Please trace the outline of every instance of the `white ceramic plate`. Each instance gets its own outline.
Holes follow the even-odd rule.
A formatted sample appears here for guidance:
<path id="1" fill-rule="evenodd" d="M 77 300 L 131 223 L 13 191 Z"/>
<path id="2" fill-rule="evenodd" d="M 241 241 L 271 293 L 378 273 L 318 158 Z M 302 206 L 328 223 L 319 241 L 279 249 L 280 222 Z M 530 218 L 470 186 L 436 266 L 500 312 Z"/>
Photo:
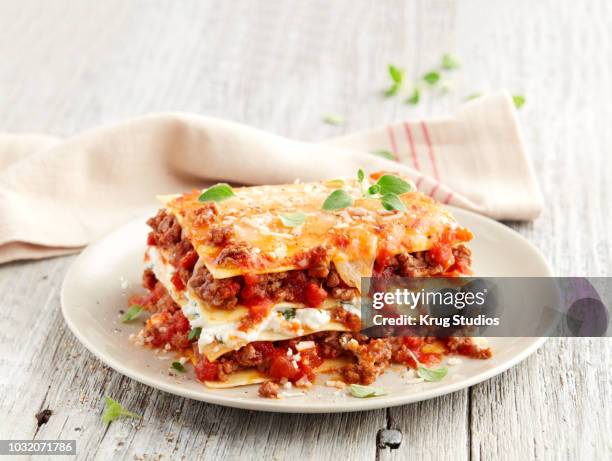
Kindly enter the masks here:
<path id="1" fill-rule="evenodd" d="M 140 321 L 129 324 L 120 323 L 119 309 L 125 309 L 128 296 L 142 290 L 140 286 L 147 229 L 144 218 L 131 222 L 86 248 L 68 271 L 62 287 L 61 298 L 63 315 L 68 326 L 84 346 L 110 367 L 127 376 L 152 387 L 181 396 L 216 404 L 255 410 L 298 413 L 315 413 L 357 411 L 401 405 L 431 398 L 456 391 L 478 383 L 504 371 L 527 357 L 543 344 L 546 338 L 489 338 L 494 356 L 489 361 L 463 359 L 460 365 L 449 367 L 449 373 L 444 380 L 434 383 L 408 384 L 399 371 L 387 371 L 375 384 L 386 389 L 389 395 L 374 398 L 360 399 L 333 388 L 317 385 L 303 396 L 289 397 L 281 400 L 260 398 L 257 394 L 257 386 L 218 390 L 208 389 L 196 380 L 192 370 L 178 377 L 170 375 L 170 363 L 176 359 L 171 353 L 155 354 L 150 350 L 133 345 L 128 338 L 131 333 L 136 333 L 142 326 Z M 479 276 L 553 276 L 552 271 L 542 255 L 521 236 L 500 223 L 464 210 L 451 208 L 459 222 L 473 231 L 475 237 L 470 246 L 473 252 L 473 268 Z"/>

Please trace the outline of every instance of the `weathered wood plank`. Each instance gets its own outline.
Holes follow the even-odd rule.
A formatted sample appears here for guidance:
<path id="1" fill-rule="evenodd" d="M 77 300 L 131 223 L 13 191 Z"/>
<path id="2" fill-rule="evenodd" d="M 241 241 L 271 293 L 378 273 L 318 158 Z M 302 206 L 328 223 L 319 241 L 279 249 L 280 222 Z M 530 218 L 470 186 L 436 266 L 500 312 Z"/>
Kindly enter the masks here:
<path id="1" fill-rule="evenodd" d="M 0 130 L 68 135 L 102 123 L 157 110 L 186 110 L 228 118 L 301 139 L 318 140 L 397 119 L 445 113 L 468 94 L 504 87 L 527 96 L 528 101 L 521 113 L 528 147 L 548 205 L 543 217 L 531 224 L 511 225 L 544 251 L 559 275 L 610 275 L 612 192 L 608 182 L 612 168 L 607 149 L 612 144 L 610 68 L 606 59 L 612 45 L 608 30 L 612 6 L 602 0 L 583 5 L 572 2 L 487 1 L 291 2 L 198 2 L 109 1 L 92 4 L 58 1 L 42 9 L 37 1 L 0 2 L 0 103 L 4 109 Z M 591 340 L 553 340 L 523 364 L 471 389 L 419 404 L 383 411 L 330 416 L 257 414 L 189 401 L 149 389 L 109 370 L 83 349 L 67 330 L 59 312 L 59 286 L 71 257 L 0 266 L 0 399 L 0 433 L 3 437 L 76 438 L 82 457 L 130 459 L 136 456 L 231 458 L 254 456 L 319 459 L 340 455 L 362 460 L 376 457 L 444 459 L 541 457 L 602 458 L 612 454 L 607 434 L 612 426 L 610 407 L 610 341 Z M 419 107 L 406 106 L 400 98 L 384 100 L 379 94 L 387 84 L 385 68 L 389 61 L 405 67 L 411 80 L 436 65 L 441 53 L 454 52 L 461 58 L 463 70 L 452 75 L 455 90 L 446 97 L 428 93 Z M 135 427 L 127 419 L 105 428 L 100 421 L 102 395 L 112 395 L 145 417 Z M 389 423 L 403 431 L 405 441 L 398 450 L 376 450 L 376 432 Z M 33 414 L 47 406 L 56 412 L 38 432 Z M 337 128 L 320 123 L 328 112 L 344 115 L 346 124 Z"/>
<path id="2" fill-rule="evenodd" d="M 481 1 L 458 5 L 457 33 L 468 56 L 470 78 L 505 83 L 516 91 L 527 95 L 528 103 L 521 112 L 527 142 L 547 205 L 542 217 L 530 224 L 511 224 L 547 255 L 557 275 L 567 276 L 578 275 L 611 276 L 612 247 L 606 243 L 612 223 L 612 190 L 607 179 L 612 171 L 612 165 L 604 147 L 610 144 L 612 132 L 603 126 L 611 113 L 606 101 L 612 96 L 610 86 L 602 83 L 609 78 L 609 71 L 595 55 L 608 55 L 611 45 L 607 32 L 610 19 L 610 4 L 605 2 L 560 7 L 559 2 L 529 2 L 497 3 L 491 9 L 491 2 Z M 612 373 L 604 364 L 609 363 L 612 346 L 609 340 L 579 339 L 551 339 L 540 351 L 525 362 L 497 377 L 472 388 L 470 392 L 470 445 L 472 459 L 606 459 L 612 455 L 612 445 L 601 437 L 612 425 L 612 413 L 609 408 Z M 588 75 L 582 70 L 592 67 Z"/>

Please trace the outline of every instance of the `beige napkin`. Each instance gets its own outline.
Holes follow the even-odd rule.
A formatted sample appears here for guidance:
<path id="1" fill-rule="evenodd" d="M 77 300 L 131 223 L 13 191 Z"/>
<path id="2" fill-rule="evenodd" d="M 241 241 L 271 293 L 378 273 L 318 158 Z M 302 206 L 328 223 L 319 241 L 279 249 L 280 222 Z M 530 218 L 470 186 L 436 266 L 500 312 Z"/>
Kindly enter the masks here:
<path id="1" fill-rule="evenodd" d="M 530 163 L 526 156 L 512 101 L 506 93 L 479 98 L 464 105 L 452 117 L 423 121 L 403 122 L 319 144 L 295 141 L 227 121 L 181 113 L 156 114 L 97 129 L 65 139 L 36 135 L 0 135 L 0 263 L 19 259 L 40 258 L 73 252 L 151 207 L 157 194 L 179 192 L 221 181 L 237 184 L 272 184 L 356 175 L 356 169 L 397 171 L 412 177 L 420 190 L 442 202 L 472 210 L 499 219 L 529 220 L 541 212 L 542 201 Z M 375 149 L 392 151 L 397 163 L 371 154 Z"/>

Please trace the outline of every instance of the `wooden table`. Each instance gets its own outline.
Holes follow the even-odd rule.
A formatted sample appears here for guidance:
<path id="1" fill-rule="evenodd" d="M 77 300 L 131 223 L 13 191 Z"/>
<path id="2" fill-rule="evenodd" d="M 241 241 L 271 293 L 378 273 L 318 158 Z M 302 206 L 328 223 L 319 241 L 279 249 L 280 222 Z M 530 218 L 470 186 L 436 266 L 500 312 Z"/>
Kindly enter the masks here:
<path id="1" fill-rule="evenodd" d="M 448 113 L 470 93 L 505 88 L 528 97 L 520 114 L 526 139 L 546 201 L 545 214 L 532 223 L 507 223 L 545 252 L 558 275 L 611 276 L 612 170 L 612 72 L 610 68 L 612 5 L 604 0 L 586 2 L 558 1 L 350 1 L 158 1 L 50 2 L 0 1 L 0 130 L 70 135 L 93 126 L 153 111 L 183 110 L 227 118 L 300 139 L 319 140 L 395 120 Z M 64 324 L 60 311 L 59 288 L 72 257 L 0 265 L 0 435 L 4 438 L 76 439 L 80 458 L 113 459 L 239 459 L 442 459 L 611 458 L 612 344 L 608 339 L 553 339 L 529 359 L 501 375 L 469 389 L 421 403 L 386 410 L 321 416 L 268 414 L 230 409 L 179 398 L 138 384 L 101 364 L 77 342 Z M 397 63 L 412 79 L 435 67 L 445 51 L 459 56 L 463 69 L 453 72 L 454 88 L 448 95 L 429 94 L 416 108 L 380 94 L 388 83 L 386 64 Z M 105 426 L 100 419 L 104 394 L 113 396 L 144 417 L 141 421 L 123 420 Z M 398 449 L 377 447 L 377 432 L 386 427 L 401 429 L 404 441 Z M 33 415 L 45 407 L 54 410 L 50 420 L 39 428 Z M 325 125 L 321 118 L 335 112 L 347 120 L 343 126 Z"/>

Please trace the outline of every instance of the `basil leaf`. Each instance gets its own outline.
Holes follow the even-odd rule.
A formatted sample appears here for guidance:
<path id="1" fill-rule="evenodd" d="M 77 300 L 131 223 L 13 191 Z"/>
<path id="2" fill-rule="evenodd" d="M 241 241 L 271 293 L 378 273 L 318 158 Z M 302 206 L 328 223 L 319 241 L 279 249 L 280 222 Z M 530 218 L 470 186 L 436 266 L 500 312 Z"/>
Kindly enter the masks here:
<path id="1" fill-rule="evenodd" d="M 387 97 L 389 97 L 393 96 L 398 93 L 401 87 L 401 84 L 399 83 L 395 83 L 391 85 L 391 87 L 385 91 L 384 95 Z"/>
<path id="2" fill-rule="evenodd" d="M 417 375 L 422 378 L 426 381 L 431 382 L 436 382 L 441 380 L 447 375 L 448 371 L 447 367 L 440 367 L 435 369 L 429 368 L 419 364 L 417 368 Z"/>
<path id="3" fill-rule="evenodd" d="M 219 183 L 207 189 L 199 196 L 198 200 L 201 202 L 207 202 L 209 201 L 220 202 L 227 199 L 232 197 L 235 195 L 232 189 L 228 184 L 224 183 Z"/>
<path id="4" fill-rule="evenodd" d="M 188 339 L 189 341 L 198 340 L 201 334 L 202 328 L 203 327 L 196 327 L 191 329 L 188 335 Z"/>
<path id="5" fill-rule="evenodd" d="M 526 102 L 526 98 L 524 96 L 520 95 L 513 95 L 512 97 L 514 104 L 517 109 L 522 107 L 525 103 Z"/>
<path id="6" fill-rule="evenodd" d="M 404 74 L 404 70 L 397 67 L 392 64 L 388 66 L 388 71 L 391 78 L 395 83 L 401 84 L 403 81 Z"/>
<path id="7" fill-rule="evenodd" d="M 366 177 L 364 170 L 360 168 L 358 171 L 357 176 L 360 188 L 360 192 L 363 197 L 367 196 L 364 192 L 364 185 L 365 175 Z M 369 180 L 368 182 L 367 180 L 366 185 L 369 184 Z"/>
<path id="8" fill-rule="evenodd" d="M 404 70 L 397 67 L 393 65 L 388 65 L 388 72 L 393 82 L 391 86 L 385 91 L 384 95 L 387 97 L 393 96 L 398 93 L 401 88 L 404 78 Z"/>
<path id="9" fill-rule="evenodd" d="M 125 323 L 129 322 L 137 318 L 143 310 L 143 307 L 139 305 L 132 305 L 125 314 L 121 317 L 121 322 Z"/>
<path id="10" fill-rule="evenodd" d="M 118 402 L 114 400 L 109 397 L 105 397 L 105 409 L 102 416 L 102 421 L 105 423 L 109 423 L 123 416 L 127 417 L 140 418 L 140 416 L 127 410 Z"/>
<path id="11" fill-rule="evenodd" d="M 380 186 L 377 184 L 375 184 L 371 186 L 367 189 L 368 195 L 372 196 L 378 194 L 380 191 Z"/>
<path id="12" fill-rule="evenodd" d="M 345 208 L 352 205 L 353 199 L 347 192 L 342 189 L 337 189 L 330 194 L 325 201 L 322 206 L 323 210 L 331 211 L 340 209 Z"/>
<path id="13" fill-rule="evenodd" d="M 292 308 L 291 309 L 287 309 L 281 313 L 283 314 L 283 315 L 286 320 L 290 320 L 294 318 L 296 314 L 296 310 Z"/>
<path id="14" fill-rule="evenodd" d="M 381 198 L 381 202 L 384 208 L 390 211 L 394 210 L 399 211 L 408 211 L 398 195 L 393 193 L 386 193 Z"/>
<path id="15" fill-rule="evenodd" d="M 393 152 L 386 150 L 378 150 L 370 152 L 373 154 L 390 160 L 395 160 L 395 156 L 394 156 Z"/>
<path id="16" fill-rule="evenodd" d="M 306 217 L 304 213 L 300 212 L 295 212 L 297 213 L 280 214 L 279 217 L 285 227 L 296 227 L 304 223 Z"/>
<path id="17" fill-rule="evenodd" d="M 365 386 L 357 384 L 350 384 L 350 392 L 354 397 L 361 398 L 365 398 L 381 396 L 388 394 L 384 389 L 370 386 Z"/>
<path id="18" fill-rule="evenodd" d="M 182 373 L 186 372 L 186 370 L 183 364 L 177 361 L 173 362 L 172 362 L 171 366 L 173 369 Z"/>
<path id="19" fill-rule="evenodd" d="M 434 85 L 440 80 L 440 74 L 436 71 L 432 71 L 430 72 L 429 72 L 423 76 L 423 80 L 428 83 L 428 84 L 433 86 Z"/>
<path id="20" fill-rule="evenodd" d="M 335 114 L 326 115 L 323 119 L 324 122 L 330 125 L 341 125 L 344 123 L 344 119 L 342 116 Z"/>
<path id="21" fill-rule="evenodd" d="M 441 67 L 446 70 L 450 70 L 455 69 L 460 67 L 460 64 L 458 60 L 453 56 L 449 54 L 444 54 L 442 57 L 441 63 Z"/>
<path id="22" fill-rule="evenodd" d="M 417 88 L 415 88 L 412 94 L 405 102 L 412 105 L 417 105 L 420 101 L 420 90 Z"/>
<path id="23" fill-rule="evenodd" d="M 380 193 L 384 195 L 384 194 L 391 193 L 399 195 L 414 190 L 411 184 L 399 177 L 394 175 L 384 175 L 379 178 L 376 184 L 380 187 Z"/>

